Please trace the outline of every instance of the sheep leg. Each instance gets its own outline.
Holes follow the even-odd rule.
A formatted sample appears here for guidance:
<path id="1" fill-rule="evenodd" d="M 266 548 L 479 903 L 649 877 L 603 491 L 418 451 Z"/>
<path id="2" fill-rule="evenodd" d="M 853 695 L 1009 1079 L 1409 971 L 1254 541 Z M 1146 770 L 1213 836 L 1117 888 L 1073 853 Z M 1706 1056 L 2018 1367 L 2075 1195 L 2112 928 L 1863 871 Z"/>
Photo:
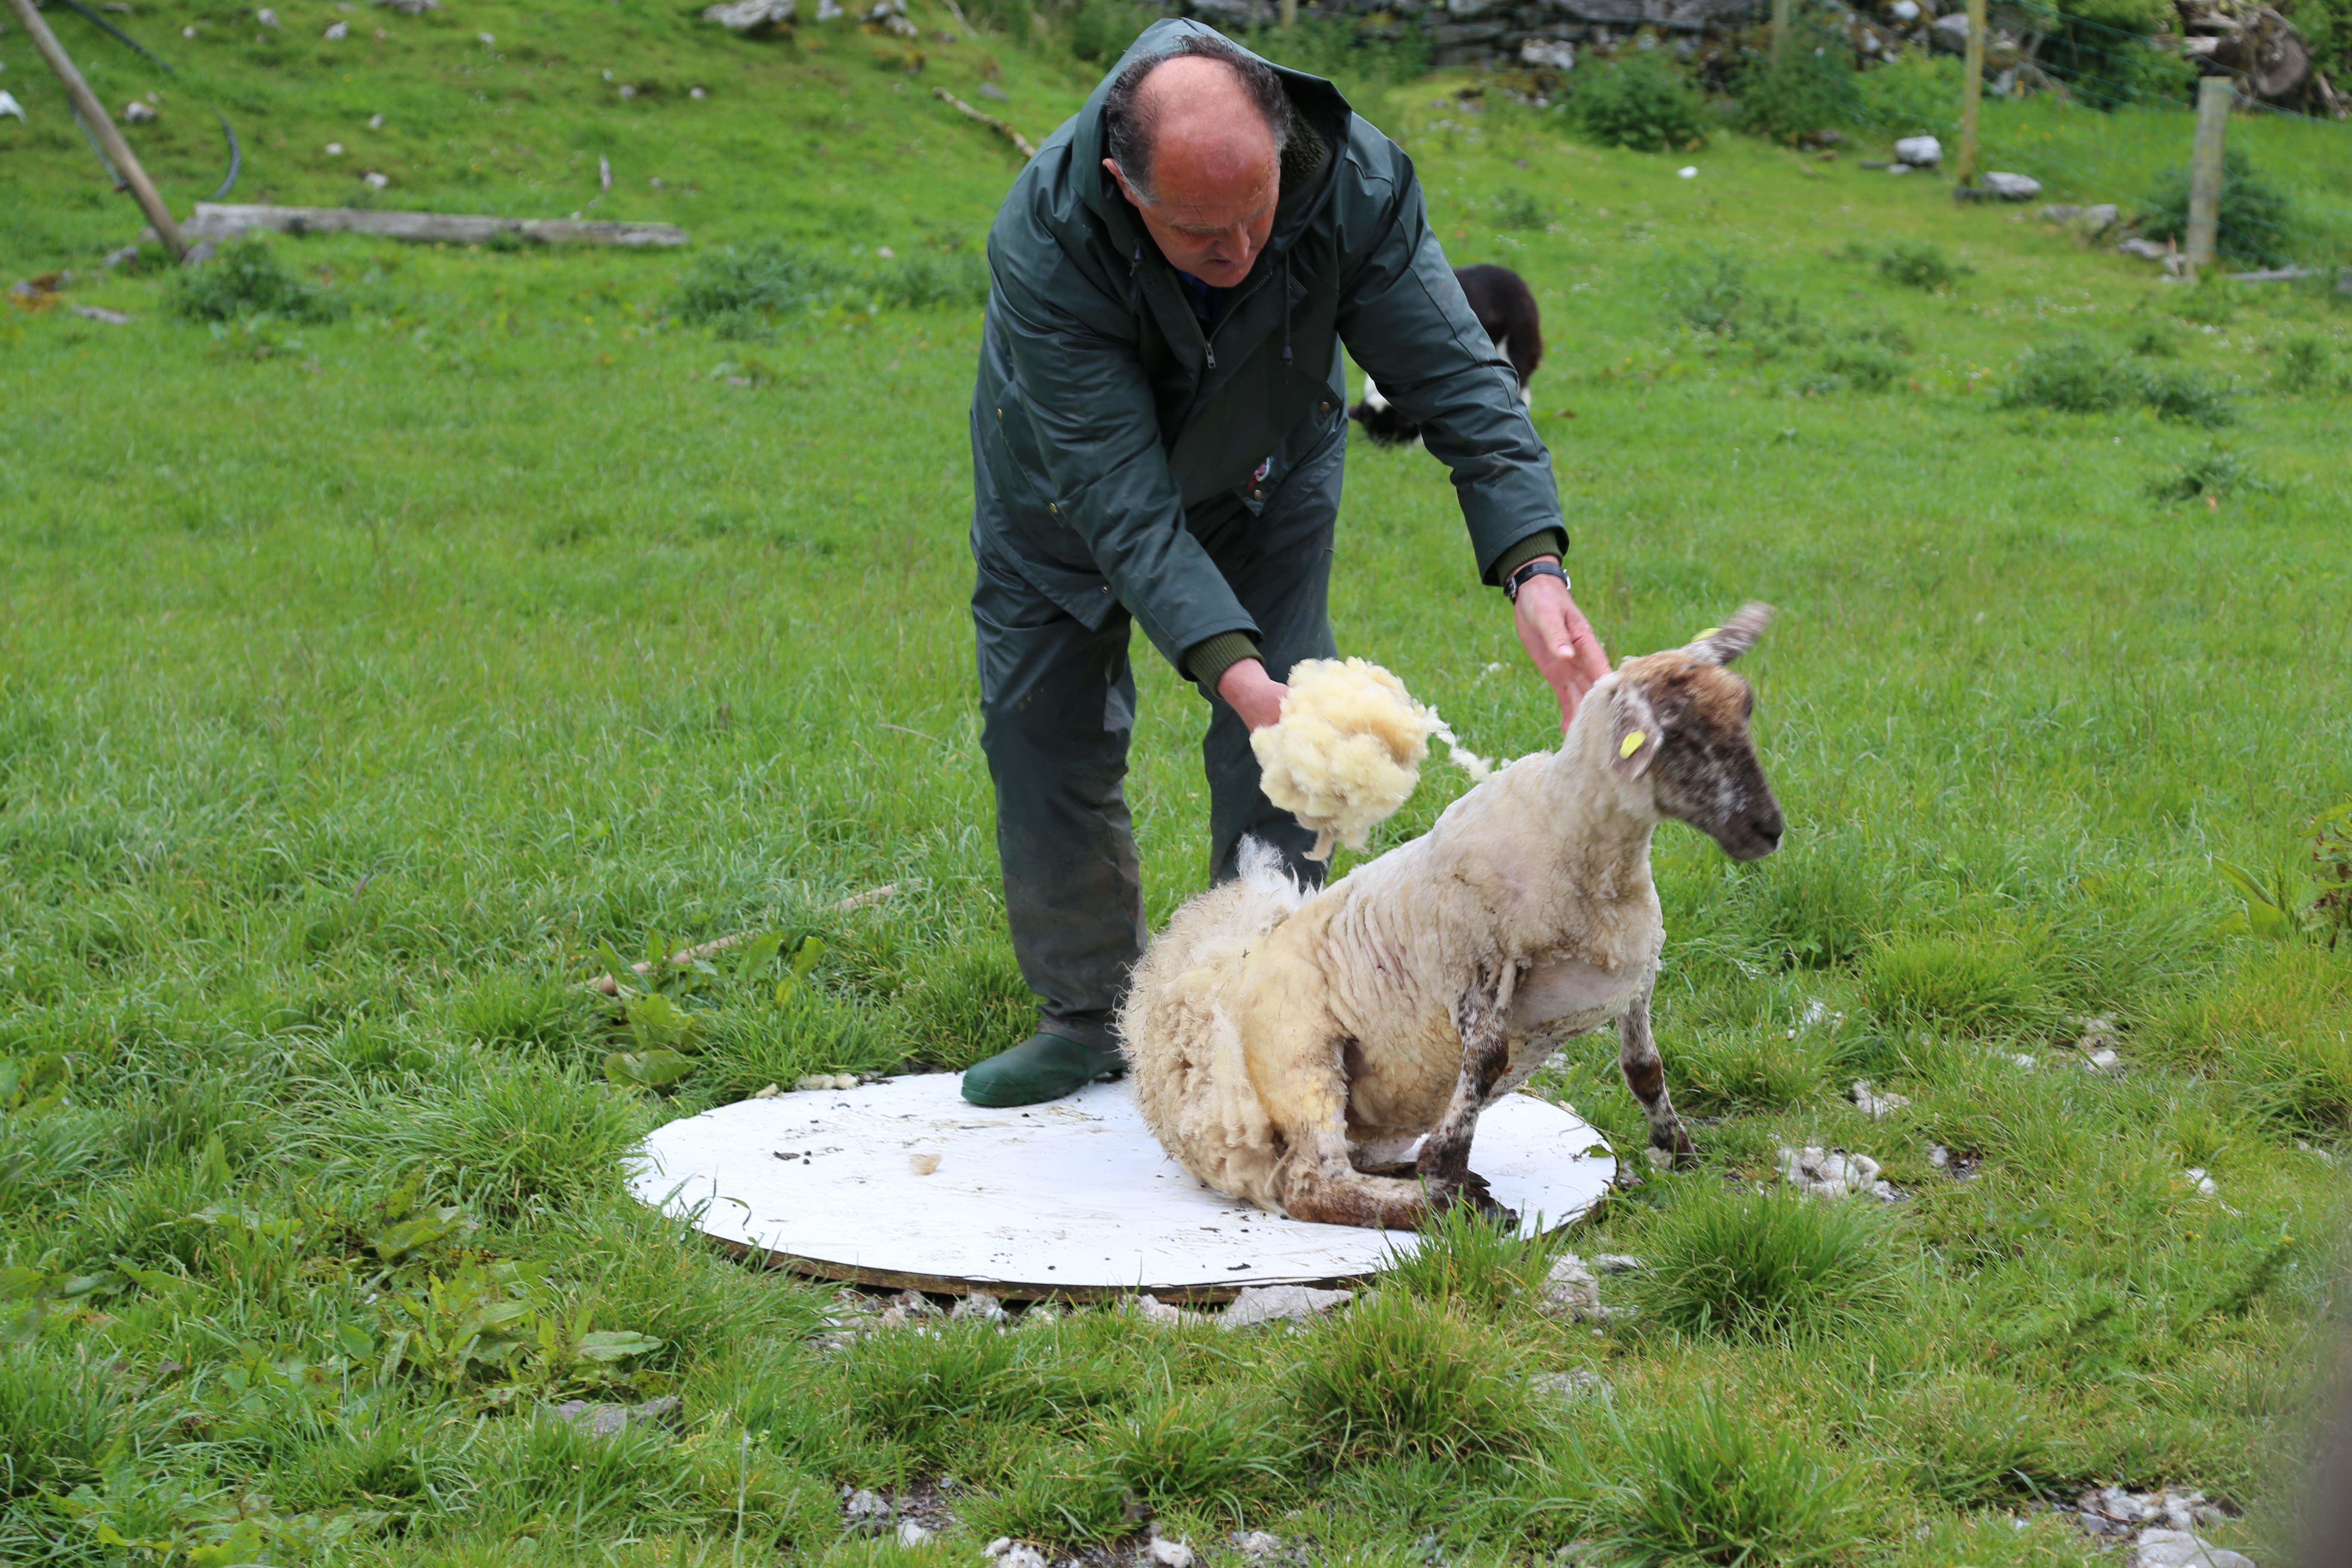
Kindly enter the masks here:
<path id="1" fill-rule="evenodd" d="M 1621 1042 L 1620 1067 L 1629 1089 L 1642 1107 L 1648 1123 L 1652 1162 L 1682 1169 L 1696 1164 L 1696 1149 L 1674 1107 L 1664 1080 L 1663 1063 L 1651 1029 L 1651 999 L 1655 979 L 1654 973 L 1634 995 L 1617 1020 Z"/>
<path id="2" fill-rule="evenodd" d="M 1454 1005 L 1455 1025 L 1463 1043 L 1463 1063 L 1454 1092 L 1417 1161 L 1417 1172 L 1429 1186 L 1433 1205 L 1442 1207 L 1464 1201 L 1507 1226 L 1517 1228 L 1517 1215 L 1494 1201 L 1485 1180 L 1469 1170 L 1469 1158 L 1478 1118 L 1510 1067 L 1506 1014 L 1513 970 L 1499 984 L 1481 984 L 1465 992 Z"/>

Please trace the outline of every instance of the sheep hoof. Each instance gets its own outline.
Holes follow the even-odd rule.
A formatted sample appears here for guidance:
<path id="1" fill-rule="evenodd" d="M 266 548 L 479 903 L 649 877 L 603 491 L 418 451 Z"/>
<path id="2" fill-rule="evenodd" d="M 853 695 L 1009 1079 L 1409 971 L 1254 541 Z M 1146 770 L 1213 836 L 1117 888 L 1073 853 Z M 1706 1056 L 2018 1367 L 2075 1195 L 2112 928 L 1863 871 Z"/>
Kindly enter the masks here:
<path id="1" fill-rule="evenodd" d="M 1432 1212 L 1449 1210 L 1457 1206 L 1466 1206 L 1478 1215 L 1505 1229 L 1517 1230 L 1520 1219 L 1517 1212 L 1505 1206 L 1493 1197 L 1486 1179 L 1475 1173 L 1465 1173 L 1460 1180 L 1432 1183 Z"/>

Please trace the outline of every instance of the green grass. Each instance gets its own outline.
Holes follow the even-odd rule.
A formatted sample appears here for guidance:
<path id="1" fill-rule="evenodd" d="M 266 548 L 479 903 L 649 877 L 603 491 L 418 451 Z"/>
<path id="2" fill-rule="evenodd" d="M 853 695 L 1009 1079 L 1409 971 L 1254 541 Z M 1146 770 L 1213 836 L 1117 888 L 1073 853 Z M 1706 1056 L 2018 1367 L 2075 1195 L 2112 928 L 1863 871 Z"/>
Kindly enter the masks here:
<path id="1" fill-rule="evenodd" d="M 165 117 L 131 133 L 181 208 L 217 183 L 216 97 L 247 140 L 244 199 L 360 201 L 359 168 L 391 175 L 379 205 L 540 215 L 593 211 L 685 225 L 686 253 L 480 249 L 274 238 L 276 313 L 187 320 L 172 277 L 95 266 L 134 235 L 17 31 L 0 48 L 30 121 L 0 121 L 0 262 L 133 321 L 0 305 L 0 1557 L 57 1562 L 498 1563 L 543 1561 L 965 1560 L 992 1533 L 1115 1541 L 1148 1509 L 1201 1545 L 1240 1522 L 1349 1561 L 1518 1562 L 1570 1545 L 1646 1560 L 2068 1565 L 2085 1551 L 2053 1518 L 2009 1522 L 2037 1489 L 2198 1486 L 2248 1510 L 2222 1542 L 2275 1558 L 2309 1412 L 2352 1103 L 2352 954 L 2251 936 L 2212 860 L 2301 876 L 2311 816 L 2352 794 L 2344 301 L 2316 285 L 2179 289 L 2018 215 L 1719 132 L 1704 153 L 1604 151 L 1467 79 L 1371 85 L 1360 100 L 1412 152 L 1454 258 L 1508 262 L 1538 290 L 1550 348 L 1532 405 L 1562 479 L 1580 597 L 1617 654 L 1669 646 L 1750 596 L 1781 612 L 1748 670 L 1790 843 L 1748 868 L 1671 828 L 1655 853 L 1670 936 L 1658 1033 L 1705 1163 L 1622 1195 L 1569 1242 L 1659 1266 L 1605 1282 L 1601 1331 L 1527 1310 L 1544 1257 L 1466 1223 L 1364 1308 L 1297 1334 L 1163 1328 L 1116 1311 L 818 1349 L 830 1289 L 744 1269 L 627 1199 L 614 1158 L 647 1127 L 811 1073 L 961 1065 L 1020 1037 L 1027 1015 L 1003 931 L 964 615 L 971 257 L 1015 165 L 1004 144 L 928 96 L 1000 75 L 1013 123 L 1041 135 L 1090 85 L 1056 40 L 940 43 L 926 12 L 922 74 L 881 69 L 852 27 L 754 44 L 645 5 L 357 12 L 340 48 L 304 14 L 260 42 L 227 11 L 160 0 L 124 21 L 183 69 L 156 81 L 60 7 L 47 13 L 110 103 L 157 87 Z M 1341 645 L 1388 663 L 1482 751 L 1524 753 L 1556 732 L 1496 596 L 1472 584 L 1450 485 L 1423 454 L 1354 447 L 1333 598 Z M 1145 658 L 1132 798 L 1155 919 L 1204 879 L 1196 699 Z M 2031 104 L 1989 105 L 1989 146 L 2070 200 L 2152 184 L 2178 121 Z M 632 1034 L 577 984 L 611 962 L 747 929 L 824 943 L 800 984 L 781 958 L 665 984 L 678 1017 Z M 2229 486 L 2189 405 L 2128 395 L 2074 408 L 2001 394 L 2070 341 L 2096 363 L 2205 390 L 2231 413 Z M 1867 1152 L 1910 1201 L 1838 1212 L 1746 1195 L 1797 1142 Z M 840 1539 L 838 1490 L 950 1477 L 961 1526 L 930 1547 Z M 1643 1131 L 1603 1036 L 1538 1079 L 1629 1149 Z M 545 1403 L 680 1395 L 684 1425 L 593 1447 L 534 1415 Z M 2326 239 L 2323 127 L 2232 124 Z M 2128 1074 L 2081 1070 L 2073 1019 L 2114 1015 Z M 677 1049 L 686 1070 L 659 1091 L 611 1079 L 607 1057 Z M 1440 770 L 1379 842 L 1419 833 L 1464 784 Z M 1873 1121 L 1847 1099 L 1861 1076 L 1912 1103 Z M 1532 1378 L 1583 1369 L 1607 1390 L 1570 1400 Z"/>

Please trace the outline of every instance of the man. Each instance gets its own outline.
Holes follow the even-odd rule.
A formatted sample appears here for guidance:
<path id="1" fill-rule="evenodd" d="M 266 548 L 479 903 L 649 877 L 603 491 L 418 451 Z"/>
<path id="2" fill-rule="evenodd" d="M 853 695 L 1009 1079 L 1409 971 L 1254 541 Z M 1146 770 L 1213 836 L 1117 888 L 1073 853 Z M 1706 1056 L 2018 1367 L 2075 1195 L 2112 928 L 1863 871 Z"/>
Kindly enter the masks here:
<path id="1" fill-rule="evenodd" d="M 1320 883 L 1308 835 L 1263 796 L 1248 733 L 1276 721 L 1294 662 L 1335 655 L 1326 595 L 1346 443 L 1342 344 L 1423 431 L 1427 449 L 1452 470 L 1483 579 L 1511 591 L 1518 635 L 1568 717 L 1609 666 L 1558 564 L 1567 542 L 1548 455 L 1528 419 L 1512 371 L 1477 326 L 1431 228 L 1411 162 L 1323 80 L 1273 67 L 1198 24 L 1154 24 L 1016 180 L 989 237 L 992 280 L 973 410 L 977 653 L 1009 923 L 1024 976 L 1041 999 L 1039 1032 L 965 1074 L 965 1099 L 993 1107 L 1047 1100 L 1123 1070 L 1112 1015 L 1149 934 L 1123 780 L 1136 696 L 1128 653 L 1131 621 L 1207 697 L 1213 876 L 1231 878 L 1245 834 L 1274 844 L 1304 881 Z"/>

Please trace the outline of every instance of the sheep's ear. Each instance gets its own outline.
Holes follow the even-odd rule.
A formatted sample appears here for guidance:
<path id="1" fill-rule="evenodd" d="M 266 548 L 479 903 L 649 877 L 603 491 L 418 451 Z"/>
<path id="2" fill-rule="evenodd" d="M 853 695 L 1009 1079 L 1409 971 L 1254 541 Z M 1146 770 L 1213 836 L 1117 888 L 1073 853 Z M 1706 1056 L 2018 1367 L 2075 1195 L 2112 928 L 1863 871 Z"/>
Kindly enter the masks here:
<path id="1" fill-rule="evenodd" d="M 1751 601 L 1719 626 L 1706 628 L 1682 650 L 1690 657 L 1713 664 L 1728 664 L 1757 644 L 1772 614 L 1770 605 Z"/>
<path id="2" fill-rule="evenodd" d="M 1638 779 L 1645 773 L 1659 750 L 1663 739 L 1662 727 L 1656 714 L 1643 694 L 1630 683 L 1621 681 L 1611 697 L 1612 766 L 1626 779 Z"/>

